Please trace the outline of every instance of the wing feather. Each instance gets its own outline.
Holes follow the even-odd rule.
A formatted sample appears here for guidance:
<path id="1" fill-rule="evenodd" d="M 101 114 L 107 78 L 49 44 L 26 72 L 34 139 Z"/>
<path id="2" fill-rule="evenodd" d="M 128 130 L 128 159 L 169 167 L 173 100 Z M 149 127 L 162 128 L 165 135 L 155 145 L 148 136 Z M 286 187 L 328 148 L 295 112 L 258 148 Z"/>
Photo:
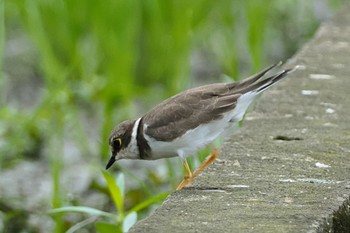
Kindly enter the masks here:
<path id="1" fill-rule="evenodd" d="M 146 127 L 146 134 L 160 141 L 171 141 L 187 132 L 188 130 L 193 129 L 201 125 L 220 118 L 227 112 L 233 110 L 236 106 L 238 98 L 247 92 L 254 91 L 258 93 L 263 91 L 288 74 L 296 69 L 295 68 L 286 70 L 259 81 L 266 73 L 282 63 L 277 63 L 250 77 L 239 82 L 229 83 L 219 83 L 202 86 L 182 92 L 164 101 L 156 106 L 143 116 Z"/>
<path id="2" fill-rule="evenodd" d="M 146 134 L 158 140 L 165 141 L 171 141 L 182 135 L 189 130 L 197 127 L 201 124 L 207 123 L 213 120 L 221 118 L 223 113 L 234 109 L 239 95 L 238 94 L 221 96 L 220 91 L 227 92 L 226 84 L 219 84 L 213 90 L 209 89 L 205 90 L 195 90 L 191 89 L 175 96 L 161 103 L 155 107 L 144 116 L 144 121 L 147 126 L 146 130 Z"/>

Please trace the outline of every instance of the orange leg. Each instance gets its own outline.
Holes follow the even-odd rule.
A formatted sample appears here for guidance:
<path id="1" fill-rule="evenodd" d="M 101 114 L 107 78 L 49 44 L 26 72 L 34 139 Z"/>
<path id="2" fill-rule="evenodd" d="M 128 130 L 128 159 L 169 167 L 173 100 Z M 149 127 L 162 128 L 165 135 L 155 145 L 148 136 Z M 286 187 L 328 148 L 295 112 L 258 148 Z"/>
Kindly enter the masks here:
<path id="1" fill-rule="evenodd" d="M 192 182 L 193 176 L 193 175 L 188 164 L 186 160 L 185 160 L 183 164 L 184 164 L 186 175 L 181 183 L 180 183 L 176 189 L 176 190 L 180 190 L 181 189 L 188 184 Z"/>
<path id="2" fill-rule="evenodd" d="M 214 160 L 218 157 L 219 153 L 218 150 L 215 150 L 213 154 L 208 157 L 200 166 L 194 173 L 192 173 L 186 160 L 185 159 L 184 166 L 186 171 L 186 175 L 182 182 L 179 185 L 176 190 L 180 190 L 187 185 L 191 184 L 195 177 L 201 173 L 204 169 L 214 162 Z"/>
<path id="3" fill-rule="evenodd" d="M 204 169 L 214 162 L 214 161 L 219 155 L 219 151 L 216 149 L 200 166 L 193 174 L 193 178 L 200 174 Z"/>

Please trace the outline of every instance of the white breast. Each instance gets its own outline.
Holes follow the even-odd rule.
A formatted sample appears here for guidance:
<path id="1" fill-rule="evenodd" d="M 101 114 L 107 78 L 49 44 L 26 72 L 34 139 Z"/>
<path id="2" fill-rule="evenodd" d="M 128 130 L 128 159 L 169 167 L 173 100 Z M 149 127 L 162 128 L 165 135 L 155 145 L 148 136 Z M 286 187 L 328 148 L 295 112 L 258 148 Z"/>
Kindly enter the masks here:
<path id="1" fill-rule="evenodd" d="M 123 159 L 139 159 L 139 151 L 138 149 L 136 137 L 137 137 L 137 131 L 141 118 L 140 118 L 138 119 L 137 119 L 134 125 L 132 130 L 131 139 L 129 144 L 128 147 L 118 153 L 118 156 Z"/>

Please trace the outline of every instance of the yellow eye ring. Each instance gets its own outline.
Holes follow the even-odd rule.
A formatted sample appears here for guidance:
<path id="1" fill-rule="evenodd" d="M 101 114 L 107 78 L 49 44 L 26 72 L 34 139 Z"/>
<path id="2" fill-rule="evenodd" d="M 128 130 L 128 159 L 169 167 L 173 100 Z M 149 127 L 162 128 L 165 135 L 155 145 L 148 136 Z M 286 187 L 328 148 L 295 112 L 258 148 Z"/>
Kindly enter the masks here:
<path id="1" fill-rule="evenodd" d="M 116 147 L 120 147 L 122 145 L 122 141 L 119 137 L 115 139 L 114 138 L 114 142 L 118 142 L 118 146 Z"/>

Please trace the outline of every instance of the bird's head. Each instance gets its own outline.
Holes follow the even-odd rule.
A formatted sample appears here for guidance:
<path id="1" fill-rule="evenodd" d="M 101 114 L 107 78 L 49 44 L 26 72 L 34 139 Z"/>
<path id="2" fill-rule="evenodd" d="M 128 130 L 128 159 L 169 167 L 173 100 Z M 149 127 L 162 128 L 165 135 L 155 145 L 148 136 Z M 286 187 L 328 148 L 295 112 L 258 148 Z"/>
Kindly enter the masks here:
<path id="1" fill-rule="evenodd" d="M 106 170 L 107 169 L 112 166 L 113 163 L 118 160 L 125 158 L 127 154 L 125 150 L 129 145 L 131 141 L 132 133 L 133 128 L 135 121 L 124 121 L 114 128 L 109 138 L 109 143 L 111 151 L 111 157 L 106 166 Z"/>

